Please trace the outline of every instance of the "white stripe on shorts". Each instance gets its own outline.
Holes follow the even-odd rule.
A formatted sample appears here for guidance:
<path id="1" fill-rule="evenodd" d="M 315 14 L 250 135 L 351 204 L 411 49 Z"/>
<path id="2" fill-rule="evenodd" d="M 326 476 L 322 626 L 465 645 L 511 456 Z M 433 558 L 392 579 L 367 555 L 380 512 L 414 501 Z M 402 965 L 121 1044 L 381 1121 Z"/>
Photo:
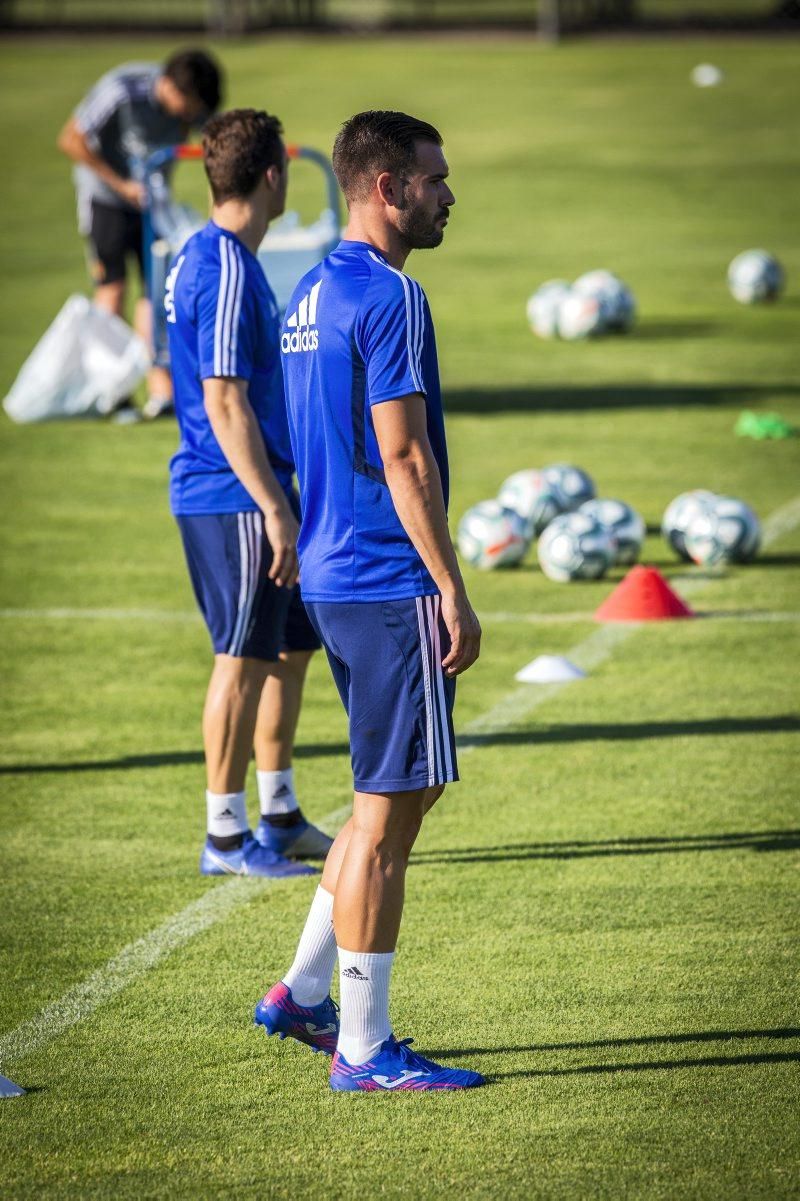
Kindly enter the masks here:
<path id="1" fill-rule="evenodd" d="M 428 640 L 426 625 L 425 598 L 417 597 L 416 602 L 420 639 L 420 650 L 422 659 L 426 713 L 426 746 L 428 761 L 428 786 L 433 786 L 436 776 L 433 701 L 431 685 Z"/>
<path id="2" fill-rule="evenodd" d="M 436 767 L 436 781 L 438 783 L 444 761 L 444 750 L 442 736 L 442 716 L 437 681 L 435 646 L 436 617 L 438 609 L 438 597 L 426 596 L 424 600 L 427 621 L 428 651 L 430 659 L 430 672 L 433 719 L 433 727 Z"/>
<path id="3" fill-rule="evenodd" d="M 261 532 L 259 528 L 260 513 L 252 512 L 245 515 L 248 520 L 250 539 L 251 555 L 250 562 L 251 566 L 249 586 L 249 593 L 238 653 L 240 655 L 248 634 L 253 606 L 258 589 L 262 552 L 262 545 Z"/>
<path id="4" fill-rule="evenodd" d="M 444 755 L 445 781 L 452 781 L 454 776 L 453 763 L 447 707 L 444 677 L 444 670 L 442 666 L 441 639 L 439 626 L 440 606 L 440 596 L 435 596 L 434 601 L 433 628 L 433 647 L 434 677 L 439 700 L 439 709 Z"/>
<path id="5" fill-rule="evenodd" d="M 246 513 L 238 513 L 237 518 L 239 543 L 240 573 L 240 585 L 237 617 L 230 645 L 227 653 L 231 655 L 237 655 L 247 602 L 249 579 L 249 546 L 247 534 Z"/>

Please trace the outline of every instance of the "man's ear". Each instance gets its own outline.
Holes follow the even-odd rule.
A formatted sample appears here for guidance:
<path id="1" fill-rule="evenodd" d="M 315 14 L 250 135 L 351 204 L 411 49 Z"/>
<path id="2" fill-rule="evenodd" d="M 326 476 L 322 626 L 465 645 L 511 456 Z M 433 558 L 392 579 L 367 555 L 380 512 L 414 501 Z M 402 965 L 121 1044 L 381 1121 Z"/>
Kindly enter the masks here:
<path id="1" fill-rule="evenodd" d="M 270 189 L 274 191 L 279 188 L 282 173 L 280 168 L 276 165 L 271 165 L 266 170 L 264 174 Z"/>
<path id="2" fill-rule="evenodd" d="M 402 186 L 398 177 L 390 172 L 383 172 L 377 177 L 375 185 L 379 195 L 385 204 L 392 207 L 402 207 Z"/>

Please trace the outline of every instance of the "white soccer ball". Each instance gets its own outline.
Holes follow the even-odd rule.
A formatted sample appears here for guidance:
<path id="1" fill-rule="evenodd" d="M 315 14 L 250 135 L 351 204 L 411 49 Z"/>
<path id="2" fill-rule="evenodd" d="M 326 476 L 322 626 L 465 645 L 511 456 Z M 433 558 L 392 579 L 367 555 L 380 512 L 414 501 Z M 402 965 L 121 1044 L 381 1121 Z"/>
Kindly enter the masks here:
<path id="1" fill-rule="evenodd" d="M 527 550 L 531 540 L 528 526 L 516 512 L 504 507 L 494 499 L 477 503 L 464 514 L 458 526 L 457 539 L 459 551 L 468 562 L 482 570 L 486 570 L 515 565 L 520 562 Z"/>
<path id="2" fill-rule="evenodd" d="M 577 510 L 583 503 L 596 497 L 596 487 L 590 476 L 581 468 L 571 464 L 563 463 L 557 463 L 546 466 L 541 473 L 552 487 L 556 487 L 563 495 L 565 499 L 563 510 Z"/>
<path id="3" fill-rule="evenodd" d="M 587 513 L 573 512 L 558 516 L 547 526 L 539 540 L 537 549 L 539 561 L 543 571 L 551 579 L 558 582 L 567 582 L 579 579 L 595 579 L 601 577 L 613 563 L 616 551 L 614 539 L 610 531 Z"/>
<path id="4" fill-rule="evenodd" d="M 593 499 L 582 504 L 578 511 L 595 519 L 611 533 L 616 544 L 615 564 L 630 565 L 637 562 L 646 536 L 646 525 L 640 514 L 625 502 L 614 499 Z"/>
<path id="5" fill-rule="evenodd" d="M 709 566 L 724 562 L 750 562 L 757 554 L 760 544 L 760 524 L 756 515 L 746 503 L 736 498 L 725 496 L 716 496 L 710 510 L 698 514 L 689 522 L 685 534 L 685 544 L 688 555 L 697 564 Z"/>
<path id="6" fill-rule="evenodd" d="M 563 298 L 558 308 L 557 327 L 559 336 L 566 340 L 580 340 L 602 333 L 606 327 L 606 310 L 604 298 L 595 294 L 585 294 L 571 289 Z"/>
<path id="7" fill-rule="evenodd" d="M 729 289 L 733 297 L 742 304 L 750 304 L 771 301 L 777 298 L 784 286 L 784 271 L 776 258 L 764 250 L 755 249 L 743 252 L 733 259 L 728 268 L 728 281 Z"/>
<path id="8" fill-rule="evenodd" d="M 587 296 L 595 296 L 600 300 L 604 313 L 604 329 L 625 332 L 631 328 L 634 322 L 636 309 L 634 297 L 628 286 L 616 274 L 604 269 L 597 269 L 581 275 L 572 285 L 574 291 Z"/>
<path id="9" fill-rule="evenodd" d="M 703 88 L 713 87 L 719 85 L 724 78 L 723 73 L 717 66 L 709 63 L 702 63 L 695 66 L 691 73 L 691 79 L 695 86 Z"/>
<path id="10" fill-rule="evenodd" d="M 672 500 L 665 511 L 662 520 L 662 536 L 679 557 L 687 561 L 691 558 L 686 549 L 685 540 L 686 531 L 691 521 L 697 516 L 710 510 L 716 497 L 715 493 L 702 489 L 696 489 L 681 494 Z"/>
<path id="11" fill-rule="evenodd" d="M 534 469 L 526 469 L 514 473 L 503 482 L 497 498 L 500 505 L 515 512 L 524 522 L 530 537 L 539 534 L 554 517 L 570 508 L 570 504 L 557 479 L 548 477 L 544 472 Z"/>
<path id="12" fill-rule="evenodd" d="M 541 285 L 527 302 L 526 313 L 529 325 L 536 335 L 544 339 L 556 338 L 558 331 L 558 313 L 561 302 L 569 292 L 570 286 L 566 280 L 550 280 Z"/>

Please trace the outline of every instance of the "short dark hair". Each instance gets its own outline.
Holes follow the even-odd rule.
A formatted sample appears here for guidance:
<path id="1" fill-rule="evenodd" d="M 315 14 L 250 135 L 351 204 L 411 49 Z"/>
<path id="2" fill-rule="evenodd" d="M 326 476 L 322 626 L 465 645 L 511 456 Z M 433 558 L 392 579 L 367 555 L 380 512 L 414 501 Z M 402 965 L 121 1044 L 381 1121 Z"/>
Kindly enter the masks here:
<path id="1" fill-rule="evenodd" d="M 167 61 L 163 69 L 163 74 L 172 81 L 182 94 L 198 98 L 209 114 L 216 112 L 222 99 L 222 72 L 216 61 L 206 51 L 191 49 L 174 53 Z"/>
<path id="2" fill-rule="evenodd" d="M 335 141 L 333 152 L 333 169 L 347 201 L 361 198 L 367 193 L 375 177 L 384 170 L 402 176 L 413 168 L 416 158 L 416 142 L 422 140 L 442 146 L 442 138 L 437 129 L 429 123 L 400 112 L 392 111 L 366 111 L 357 114 L 344 123 Z"/>
<path id="3" fill-rule="evenodd" d="M 278 118 L 253 109 L 233 109 L 218 115 L 207 122 L 203 131 L 202 146 L 204 163 L 215 204 L 229 199 L 247 197 L 254 191 L 262 174 L 271 166 L 284 167 L 285 153 L 281 135 L 283 131 Z"/>

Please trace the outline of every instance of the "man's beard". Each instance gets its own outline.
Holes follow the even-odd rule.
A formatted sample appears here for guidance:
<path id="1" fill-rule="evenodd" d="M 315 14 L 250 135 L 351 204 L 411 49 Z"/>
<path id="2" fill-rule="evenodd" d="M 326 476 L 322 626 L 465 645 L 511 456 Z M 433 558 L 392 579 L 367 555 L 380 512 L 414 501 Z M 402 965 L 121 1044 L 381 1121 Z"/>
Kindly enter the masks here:
<path id="1" fill-rule="evenodd" d="M 441 209 L 432 218 L 417 208 L 407 207 L 398 210 L 398 223 L 397 228 L 403 243 L 407 250 L 434 248 L 440 245 L 444 236 L 444 229 L 436 227 L 435 222 L 448 215 L 448 209 Z"/>

